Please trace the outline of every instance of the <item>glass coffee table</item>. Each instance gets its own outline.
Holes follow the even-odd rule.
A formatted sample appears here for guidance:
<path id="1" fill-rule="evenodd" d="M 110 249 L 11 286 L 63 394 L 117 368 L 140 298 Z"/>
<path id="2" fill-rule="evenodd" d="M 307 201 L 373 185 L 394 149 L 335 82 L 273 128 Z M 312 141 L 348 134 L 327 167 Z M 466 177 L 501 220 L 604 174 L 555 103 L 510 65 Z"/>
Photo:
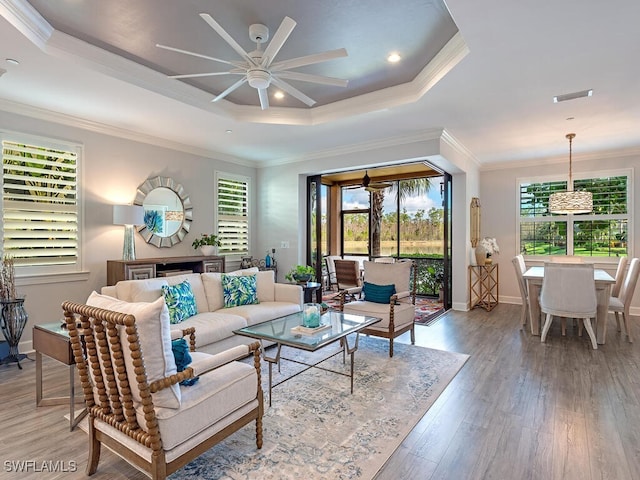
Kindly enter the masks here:
<path id="1" fill-rule="evenodd" d="M 269 363 L 269 403 L 271 407 L 272 388 L 286 381 L 311 368 L 316 368 L 350 377 L 351 381 L 351 393 L 353 393 L 354 363 L 354 355 L 358 348 L 359 332 L 363 329 L 380 321 L 381 318 L 348 314 L 335 311 L 328 311 L 321 316 L 319 327 L 313 329 L 302 327 L 304 313 L 300 312 L 236 330 L 235 334 L 241 335 L 257 339 L 261 341 L 273 342 L 277 344 L 275 356 L 268 356 L 263 344 L 263 359 Z M 314 363 L 309 363 L 281 356 L 282 345 L 307 351 L 314 352 L 336 342 L 340 342 L 340 350 Z M 287 360 L 307 367 L 273 385 L 272 364 L 280 365 L 280 360 Z M 346 354 L 350 355 L 350 370 L 349 374 L 321 367 L 319 364 L 341 353 L 343 354 L 343 362 L 346 362 Z M 350 347 L 347 336 L 351 334 L 356 334 Z"/>

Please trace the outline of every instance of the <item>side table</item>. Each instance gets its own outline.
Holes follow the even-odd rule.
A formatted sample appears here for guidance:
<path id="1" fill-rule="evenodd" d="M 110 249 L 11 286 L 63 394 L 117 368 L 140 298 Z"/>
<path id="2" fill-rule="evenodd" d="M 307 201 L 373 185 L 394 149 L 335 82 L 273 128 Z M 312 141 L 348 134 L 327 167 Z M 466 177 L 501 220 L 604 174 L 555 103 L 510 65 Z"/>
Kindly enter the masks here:
<path id="1" fill-rule="evenodd" d="M 469 290 L 471 307 L 480 306 L 490 312 L 498 303 L 499 298 L 498 279 L 498 264 L 490 264 L 488 265 L 481 265 L 469 266 Z"/>
<path id="2" fill-rule="evenodd" d="M 321 299 L 318 299 L 319 295 L 319 291 L 321 286 L 321 284 L 317 282 L 309 282 L 300 284 L 303 289 L 304 303 L 313 303 L 313 293 L 316 292 L 316 303 L 321 303 Z"/>
<path id="3" fill-rule="evenodd" d="M 71 432 L 89 411 L 85 408 L 75 415 L 75 403 L 84 403 L 84 399 L 75 399 L 75 363 L 68 331 L 62 327 L 62 322 L 57 322 L 33 326 L 33 347 L 36 352 L 36 407 L 66 404 L 69 403 L 70 425 Z M 69 395 L 64 397 L 57 397 L 43 398 L 42 371 L 42 353 L 60 362 L 69 367 Z"/>

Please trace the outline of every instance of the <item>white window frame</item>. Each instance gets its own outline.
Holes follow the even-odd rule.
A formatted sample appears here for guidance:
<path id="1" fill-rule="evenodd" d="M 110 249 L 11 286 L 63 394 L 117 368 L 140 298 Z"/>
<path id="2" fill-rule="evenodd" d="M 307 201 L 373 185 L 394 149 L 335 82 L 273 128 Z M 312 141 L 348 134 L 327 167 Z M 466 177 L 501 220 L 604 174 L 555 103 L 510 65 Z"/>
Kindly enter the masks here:
<path id="1" fill-rule="evenodd" d="M 634 168 L 606 170 L 591 172 L 572 173 L 574 182 L 580 180 L 623 176 L 627 176 L 627 215 L 596 215 L 590 214 L 570 215 L 553 215 L 527 218 L 520 216 L 520 195 L 521 185 L 525 183 L 542 183 L 562 181 L 568 181 L 568 176 L 560 175 L 532 177 L 522 177 L 516 178 L 516 214 L 515 251 L 520 254 L 520 238 L 521 222 L 560 222 L 565 221 L 567 225 L 567 255 L 571 255 L 573 251 L 573 221 L 610 220 L 623 218 L 627 220 L 627 256 L 632 259 L 634 242 L 633 237 L 633 216 Z M 617 263 L 617 257 L 599 257 L 584 257 L 586 262 L 601 263 Z M 546 255 L 523 255 L 530 261 L 544 261 L 550 257 Z"/>
<path id="2" fill-rule="evenodd" d="M 223 244 L 219 249 L 219 254 L 224 256 L 229 260 L 239 260 L 243 257 L 250 255 L 251 249 L 252 212 L 251 208 L 253 191 L 252 184 L 252 179 L 248 176 L 216 171 L 214 175 L 214 216 L 215 230 L 220 239 Z M 220 231 L 220 223 L 221 219 L 218 207 L 219 203 L 219 190 L 218 185 L 221 180 L 225 180 L 236 181 L 246 183 L 247 187 L 246 202 L 246 206 L 247 212 L 246 216 L 247 230 L 247 251 L 225 251 L 224 244 L 225 240 L 224 233 Z"/>
<path id="3" fill-rule="evenodd" d="M 77 252 L 76 261 L 71 264 L 36 265 L 30 266 L 16 265 L 16 276 L 18 280 L 18 286 L 23 285 L 59 282 L 61 274 L 67 276 L 66 280 L 84 280 L 88 278 L 88 273 L 84 269 L 84 250 L 83 245 L 84 231 L 83 170 L 82 166 L 84 153 L 83 146 L 77 143 L 15 132 L 0 131 L 0 144 L 4 152 L 4 142 L 8 142 L 35 146 L 48 149 L 68 151 L 76 154 L 76 195 L 77 235 Z M 4 199 L 0 205 L 1 212 L 0 223 L 4 230 Z M 4 186 L 4 159 L 0 183 Z M 4 248 L 4 235 L 0 250 Z"/>

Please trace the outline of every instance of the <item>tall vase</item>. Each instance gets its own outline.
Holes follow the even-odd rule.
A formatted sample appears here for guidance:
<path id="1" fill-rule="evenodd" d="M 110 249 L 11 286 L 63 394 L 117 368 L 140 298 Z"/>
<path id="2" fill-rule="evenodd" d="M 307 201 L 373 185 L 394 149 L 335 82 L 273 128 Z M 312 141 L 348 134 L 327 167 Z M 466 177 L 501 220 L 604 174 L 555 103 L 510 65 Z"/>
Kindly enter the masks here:
<path id="1" fill-rule="evenodd" d="M 28 316 L 24 308 L 24 298 L 10 299 L 0 300 L 1 311 L 0 320 L 0 327 L 5 338 L 9 346 L 9 354 L 6 358 L 7 362 L 15 361 L 22 370 L 20 363 L 21 356 L 18 348 L 20 339 L 28 319 Z"/>
<path id="2" fill-rule="evenodd" d="M 478 244 L 475 249 L 476 263 L 478 265 L 485 265 L 487 256 L 487 251 L 482 245 Z"/>

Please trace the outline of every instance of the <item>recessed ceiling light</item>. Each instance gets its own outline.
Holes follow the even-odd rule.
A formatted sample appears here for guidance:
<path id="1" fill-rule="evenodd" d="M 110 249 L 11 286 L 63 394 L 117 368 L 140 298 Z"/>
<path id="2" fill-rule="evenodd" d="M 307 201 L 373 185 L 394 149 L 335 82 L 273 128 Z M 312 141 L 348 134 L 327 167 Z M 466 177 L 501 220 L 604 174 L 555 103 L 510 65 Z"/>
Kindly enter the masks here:
<path id="1" fill-rule="evenodd" d="M 6 62 L 16 65 L 19 65 L 19 61 L 15 59 L 11 58 L 6 58 Z"/>
<path id="2" fill-rule="evenodd" d="M 273 96 L 277 99 L 283 99 L 285 95 L 284 94 L 282 91 L 276 91 Z"/>
<path id="3" fill-rule="evenodd" d="M 396 63 L 400 61 L 401 60 L 401 56 L 396 52 L 392 52 L 387 58 L 387 61 L 391 63 Z"/>
<path id="4" fill-rule="evenodd" d="M 229 129 L 228 129 L 224 131 L 226 132 L 225 133 L 229 134 L 233 133 L 233 130 Z"/>
<path id="5" fill-rule="evenodd" d="M 591 97 L 593 93 L 593 89 L 588 89 L 590 90 L 585 90 L 566 94 L 554 96 L 552 101 L 555 103 L 586 97 Z"/>

